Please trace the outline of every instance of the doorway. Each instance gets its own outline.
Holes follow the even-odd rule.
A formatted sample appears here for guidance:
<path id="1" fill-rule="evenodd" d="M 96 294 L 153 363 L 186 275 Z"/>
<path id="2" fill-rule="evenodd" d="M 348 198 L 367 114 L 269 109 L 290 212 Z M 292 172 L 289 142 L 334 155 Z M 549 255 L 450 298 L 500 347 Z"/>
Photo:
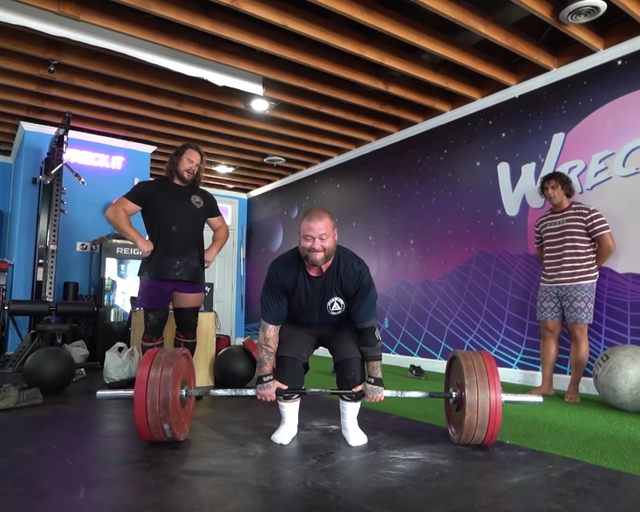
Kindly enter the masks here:
<path id="1" fill-rule="evenodd" d="M 238 217 L 238 200 L 216 197 L 220 209 L 229 227 L 229 239 L 210 267 L 205 270 L 205 280 L 213 284 L 213 307 L 218 316 L 219 326 L 218 334 L 225 334 L 230 336 L 233 344 L 235 336 L 236 284 L 237 269 Z M 205 226 L 204 233 L 205 247 L 208 247 L 212 240 L 213 232 L 209 226 Z"/>

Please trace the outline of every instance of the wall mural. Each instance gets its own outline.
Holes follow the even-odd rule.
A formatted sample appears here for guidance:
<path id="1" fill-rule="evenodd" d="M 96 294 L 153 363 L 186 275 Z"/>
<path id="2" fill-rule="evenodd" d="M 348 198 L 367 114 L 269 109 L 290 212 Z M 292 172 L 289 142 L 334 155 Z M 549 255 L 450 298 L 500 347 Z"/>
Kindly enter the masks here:
<path id="1" fill-rule="evenodd" d="M 246 334 L 256 337 L 260 319 L 259 296 L 268 265 L 276 256 L 296 245 L 299 215 L 312 206 L 329 209 L 338 220 L 339 243 L 357 252 L 370 266 L 380 294 L 379 319 L 386 353 L 445 360 L 452 349 L 489 349 L 502 367 L 538 371 L 540 330 L 536 317 L 536 299 L 541 266 L 533 247 L 533 224 L 549 207 L 535 190 L 539 176 L 558 169 L 573 177 L 577 200 L 600 209 L 611 225 L 618 249 L 600 273 L 594 322 L 590 328 L 591 364 L 611 344 L 640 343 L 640 240 L 637 225 L 640 214 L 640 122 L 640 74 L 633 72 L 640 64 L 640 54 L 636 53 L 349 161 L 248 200 Z M 556 373 L 569 373 L 569 342 L 564 331 Z"/>

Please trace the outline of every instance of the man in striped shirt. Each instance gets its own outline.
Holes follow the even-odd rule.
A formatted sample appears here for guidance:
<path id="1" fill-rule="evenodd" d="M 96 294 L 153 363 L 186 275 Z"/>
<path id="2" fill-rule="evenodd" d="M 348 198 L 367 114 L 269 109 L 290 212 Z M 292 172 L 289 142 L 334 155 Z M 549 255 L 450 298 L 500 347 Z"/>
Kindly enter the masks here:
<path id="1" fill-rule="evenodd" d="M 534 230 L 535 244 L 538 255 L 544 263 L 537 299 L 537 318 L 541 323 L 541 351 L 542 385 L 529 392 L 535 394 L 554 394 L 553 373 L 559 350 L 559 338 L 564 321 L 571 341 L 570 349 L 571 379 L 565 395 L 566 402 L 580 402 L 579 385 L 587 364 L 589 355 L 588 329 L 593 319 L 594 307 L 599 270 L 615 249 L 615 243 L 606 219 L 597 209 L 571 200 L 576 192 L 571 179 L 567 174 L 558 171 L 545 175 L 540 181 L 539 192 L 552 207 L 537 220 Z"/>

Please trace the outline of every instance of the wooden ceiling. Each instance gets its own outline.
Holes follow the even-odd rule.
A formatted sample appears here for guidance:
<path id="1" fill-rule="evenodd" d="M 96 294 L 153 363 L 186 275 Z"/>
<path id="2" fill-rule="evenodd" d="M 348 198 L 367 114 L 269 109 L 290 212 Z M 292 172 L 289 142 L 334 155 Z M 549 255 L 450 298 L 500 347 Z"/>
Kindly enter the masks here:
<path id="1" fill-rule="evenodd" d="M 584 25 L 564 25 L 557 16 L 566 3 L 560 0 L 212 0 L 20 0 L 14 3 L 27 5 L 256 74 L 263 77 L 264 96 L 275 104 L 268 113 L 257 113 L 246 107 L 253 95 L 233 88 L 222 87 L 117 53 L 13 25 L 0 23 L 0 155 L 10 155 L 19 120 L 57 126 L 66 111 L 73 112 L 73 128 L 158 146 L 151 156 L 151 175 L 161 174 L 164 161 L 175 146 L 187 140 L 201 144 L 208 156 L 206 185 L 245 193 L 386 136 L 640 35 L 640 0 L 610 0 L 605 14 Z M 285 158 L 285 163 L 270 166 L 263 160 L 271 154 Z M 212 170 L 220 162 L 236 168 L 226 175 Z M 53 60 L 56 73 L 47 72 Z"/>

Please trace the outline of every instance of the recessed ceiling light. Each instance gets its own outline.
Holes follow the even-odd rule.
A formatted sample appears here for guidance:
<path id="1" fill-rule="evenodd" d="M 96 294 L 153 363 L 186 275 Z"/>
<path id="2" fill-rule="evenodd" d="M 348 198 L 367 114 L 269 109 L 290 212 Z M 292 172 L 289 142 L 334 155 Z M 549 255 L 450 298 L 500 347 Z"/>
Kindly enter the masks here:
<path id="1" fill-rule="evenodd" d="M 262 98 L 254 98 L 250 103 L 251 108 L 255 110 L 260 112 L 264 112 L 268 110 L 270 106 L 270 103 L 266 100 Z"/>
<path id="2" fill-rule="evenodd" d="M 216 165 L 212 168 L 217 172 L 227 174 L 225 173 L 230 173 L 236 168 L 227 165 L 221 164 Z"/>

